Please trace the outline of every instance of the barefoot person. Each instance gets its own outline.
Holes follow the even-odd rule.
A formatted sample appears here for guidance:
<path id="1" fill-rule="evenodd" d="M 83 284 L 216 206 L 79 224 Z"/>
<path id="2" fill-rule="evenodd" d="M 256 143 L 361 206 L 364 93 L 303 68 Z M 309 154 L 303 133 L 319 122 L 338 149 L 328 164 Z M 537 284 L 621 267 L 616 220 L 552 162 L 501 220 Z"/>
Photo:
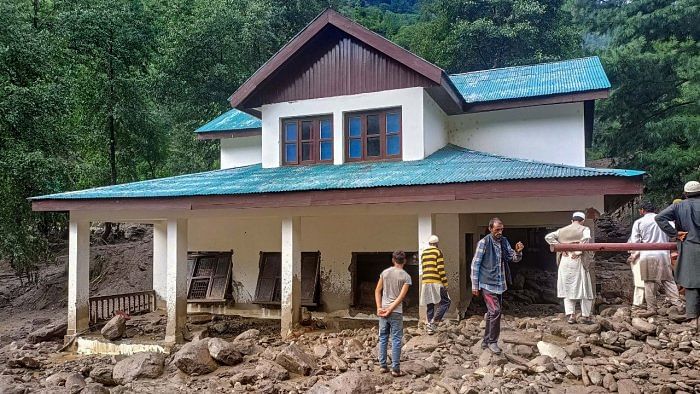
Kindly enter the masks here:
<path id="1" fill-rule="evenodd" d="M 486 325 L 482 345 L 483 350 L 487 348 L 497 355 L 502 351 L 497 344 L 500 334 L 501 309 L 502 305 L 502 295 L 507 289 L 507 282 L 510 278 L 509 262 L 519 262 L 522 258 L 522 252 L 524 245 L 519 241 L 515 246 L 514 251 L 507 239 L 503 236 L 503 222 L 498 218 L 492 218 L 489 223 L 489 233 L 479 241 L 473 259 L 471 267 L 472 296 L 478 297 L 481 291 L 488 311 L 485 315 Z"/>
<path id="2" fill-rule="evenodd" d="M 429 239 L 429 247 L 424 250 L 421 255 L 422 277 L 422 286 L 420 300 L 420 304 L 426 306 L 427 315 L 426 328 L 426 332 L 430 335 L 434 334 L 438 324 L 441 322 L 451 303 L 447 289 L 448 285 L 443 254 L 438 246 L 439 242 L 439 238 L 435 235 L 431 235 Z"/>
<path id="3" fill-rule="evenodd" d="M 564 307 L 568 324 L 576 323 L 575 313 L 576 303 L 580 302 L 582 313 L 582 323 L 591 323 L 591 316 L 593 301 L 595 297 L 590 272 L 591 259 L 588 253 L 578 251 L 574 252 L 563 252 L 557 254 L 558 277 L 557 282 L 557 296 L 564 299 Z M 575 212 L 572 216 L 571 224 L 546 235 L 545 240 L 549 245 L 560 244 L 588 243 L 591 237 L 591 230 L 582 224 L 586 218 L 584 212 Z"/>
<path id="4" fill-rule="evenodd" d="M 387 367 L 387 348 L 390 336 L 392 344 L 392 376 L 401 376 L 400 361 L 403 331 L 403 324 L 402 303 L 407 294 L 412 281 L 410 276 L 403 268 L 406 261 L 406 257 L 404 251 L 395 251 L 392 256 L 393 266 L 384 270 L 381 274 L 375 290 L 375 299 L 379 321 L 378 359 L 380 366 L 380 372 L 385 373 L 389 371 Z"/>

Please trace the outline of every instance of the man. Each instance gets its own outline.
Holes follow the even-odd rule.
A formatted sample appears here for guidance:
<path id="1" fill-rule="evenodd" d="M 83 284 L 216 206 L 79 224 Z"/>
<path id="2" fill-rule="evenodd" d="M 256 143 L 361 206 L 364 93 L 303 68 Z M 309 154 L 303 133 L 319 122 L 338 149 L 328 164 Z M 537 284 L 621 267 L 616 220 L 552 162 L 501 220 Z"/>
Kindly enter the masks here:
<path id="1" fill-rule="evenodd" d="M 577 251 L 575 252 L 563 252 L 557 254 L 558 273 L 557 288 L 558 297 L 564 299 L 565 314 L 569 324 L 576 324 L 575 314 L 577 301 L 580 302 L 582 314 L 582 323 L 591 324 L 591 312 L 595 295 L 593 289 L 591 277 L 589 270 L 592 263 L 590 253 Z M 571 224 L 546 235 L 545 239 L 548 244 L 571 244 L 588 243 L 591 238 L 591 232 L 589 228 L 582 225 L 586 218 L 584 212 L 575 212 L 572 216 Z"/>
<path id="2" fill-rule="evenodd" d="M 507 280 L 510 280 L 510 273 L 509 262 L 521 262 L 524 246 L 522 242 L 518 242 L 513 250 L 509 242 L 503 235 L 503 222 L 498 218 L 492 218 L 489 223 L 489 233 L 478 242 L 476 251 L 473 258 L 471 269 L 472 295 L 478 297 L 480 291 L 483 292 L 484 300 L 488 311 L 485 315 L 485 330 L 481 349 L 489 349 L 496 354 L 500 354 L 501 350 L 497 344 L 500 334 L 500 327 L 502 300 L 502 295 L 507 289 Z"/>
<path id="3" fill-rule="evenodd" d="M 387 347 L 390 334 L 392 342 L 392 376 L 401 376 L 400 361 L 403 331 L 402 303 L 407 294 L 412 281 L 410 276 L 403 268 L 406 261 L 406 257 L 404 251 L 395 251 L 392 255 L 392 266 L 384 270 L 381 274 L 375 290 L 375 299 L 379 321 L 379 344 L 378 359 L 380 366 L 380 372 L 385 373 L 389 371 L 387 367 Z"/>
<path id="4" fill-rule="evenodd" d="M 422 286 L 420 300 L 420 305 L 425 305 L 427 314 L 426 331 L 429 335 L 433 335 L 437 326 L 450 306 L 451 302 L 447 289 L 448 283 L 444 267 L 444 258 L 442 253 L 438 246 L 439 242 L 439 238 L 435 235 L 431 235 L 429 239 L 429 247 L 424 250 L 421 255 L 422 277 Z"/>
<path id="5" fill-rule="evenodd" d="M 678 284 L 685 288 L 686 304 L 686 317 L 694 321 L 696 327 L 700 332 L 700 320 L 698 316 L 700 312 L 700 182 L 690 181 L 684 185 L 684 193 L 687 198 L 683 201 L 668 207 L 658 214 L 655 219 L 662 230 L 670 237 L 675 237 L 678 241 L 679 257 L 675 272 Z M 675 229 L 669 222 L 675 223 Z"/>
<path id="6" fill-rule="evenodd" d="M 663 287 L 667 298 L 680 312 L 683 307 L 673 275 L 671 268 L 671 256 L 668 250 L 651 250 L 632 253 L 631 262 L 635 287 L 633 302 L 633 309 L 639 309 L 646 298 L 646 311 L 637 314 L 641 317 L 649 317 L 657 313 L 657 305 L 656 296 L 658 284 Z M 656 209 L 653 203 L 645 200 L 640 206 L 639 212 L 642 217 L 634 222 L 632 228 L 632 233 L 628 242 L 633 243 L 662 243 L 669 242 L 668 236 L 664 233 L 656 222 Z"/>

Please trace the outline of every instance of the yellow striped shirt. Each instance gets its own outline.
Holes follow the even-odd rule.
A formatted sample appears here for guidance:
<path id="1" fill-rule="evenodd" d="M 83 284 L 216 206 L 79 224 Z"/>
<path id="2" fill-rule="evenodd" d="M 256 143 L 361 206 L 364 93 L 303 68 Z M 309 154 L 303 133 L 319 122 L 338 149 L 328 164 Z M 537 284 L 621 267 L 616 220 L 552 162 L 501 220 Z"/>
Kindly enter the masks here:
<path id="1" fill-rule="evenodd" d="M 448 283 L 445 271 L 444 262 L 444 258 L 441 251 L 437 247 L 431 246 L 424 250 L 421 256 L 422 274 L 422 283 L 433 283 L 442 284 L 447 288 Z"/>

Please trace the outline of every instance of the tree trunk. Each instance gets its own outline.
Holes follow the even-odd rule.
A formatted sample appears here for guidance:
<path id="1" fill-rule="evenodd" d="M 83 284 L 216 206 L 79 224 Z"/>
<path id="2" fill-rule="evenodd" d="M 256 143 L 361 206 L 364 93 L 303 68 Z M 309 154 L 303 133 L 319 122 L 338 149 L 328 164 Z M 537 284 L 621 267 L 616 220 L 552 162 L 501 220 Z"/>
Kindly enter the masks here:
<path id="1" fill-rule="evenodd" d="M 116 127 L 114 113 L 114 72 L 112 59 L 113 49 L 111 38 L 108 44 L 107 76 L 108 78 L 108 114 L 107 125 L 109 137 L 109 151 L 110 173 L 110 185 L 117 185 L 117 176 L 116 149 L 117 142 L 116 133 Z M 105 227 L 101 240 L 106 241 L 112 233 L 112 222 L 105 222 Z"/>

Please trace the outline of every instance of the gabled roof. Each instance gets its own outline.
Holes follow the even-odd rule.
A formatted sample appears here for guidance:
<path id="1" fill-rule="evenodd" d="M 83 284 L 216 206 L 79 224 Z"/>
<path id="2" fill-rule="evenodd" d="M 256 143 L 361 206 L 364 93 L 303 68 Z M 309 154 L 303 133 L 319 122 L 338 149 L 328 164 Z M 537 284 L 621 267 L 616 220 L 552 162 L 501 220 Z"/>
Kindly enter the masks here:
<path id="1" fill-rule="evenodd" d="M 543 96 L 599 91 L 607 91 L 611 86 L 600 61 L 597 56 L 563 61 L 531 65 L 493 69 L 450 75 L 450 78 L 464 99 L 466 103 L 470 104 L 504 100 L 521 99 Z M 602 97 L 606 97 L 607 93 L 603 92 Z"/>
<path id="2" fill-rule="evenodd" d="M 31 201 L 55 200 L 108 199 L 233 195 L 242 195 L 299 191 L 309 191 L 355 189 L 383 187 L 449 184 L 494 181 L 606 177 L 640 177 L 643 171 L 578 167 L 509 158 L 466 149 L 449 144 L 423 160 L 356 163 L 281 167 L 265 169 L 258 165 L 212 171 L 63 193 L 34 197 Z"/>

